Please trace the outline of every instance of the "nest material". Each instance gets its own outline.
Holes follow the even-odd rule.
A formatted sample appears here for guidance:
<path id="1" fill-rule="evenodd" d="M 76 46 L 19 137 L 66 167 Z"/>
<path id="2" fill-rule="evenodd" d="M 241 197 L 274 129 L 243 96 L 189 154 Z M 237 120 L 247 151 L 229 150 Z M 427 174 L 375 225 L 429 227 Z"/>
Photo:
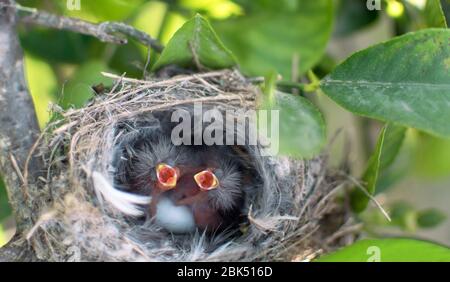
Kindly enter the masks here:
<path id="1" fill-rule="evenodd" d="M 106 192 L 95 188 L 95 175 L 103 175 L 102 181 L 107 185 L 113 182 L 111 174 L 112 153 L 118 137 L 116 126 L 122 122 L 139 119 L 143 115 L 200 102 L 222 109 L 255 109 L 260 91 L 237 71 L 228 70 L 190 75 L 177 76 L 167 79 L 138 80 L 119 78 L 110 93 L 96 96 L 84 109 L 56 110 L 57 119 L 48 126 L 37 144 L 35 153 L 44 159 L 47 167 L 45 176 L 39 178 L 38 183 L 28 184 L 41 186 L 38 195 L 30 195 L 37 213 L 34 228 L 29 231 L 27 238 L 40 259 L 55 261 L 239 261 L 307 260 L 354 240 L 353 236 L 346 236 L 345 229 L 349 223 L 348 214 L 343 205 L 336 203 L 336 198 L 344 184 L 340 178 L 330 172 L 324 156 L 309 160 L 295 160 L 284 157 L 261 157 L 257 151 L 253 152 L 254 165 L 264 178 L 262 187 L 246 200 L 247 221 L 241 228 L 243 232 L 240 236 L 213 244 L 214 239 L 199 233 L 176 239 L 151 222 L 140 223 L 126 215 L 109 202 Z"/>

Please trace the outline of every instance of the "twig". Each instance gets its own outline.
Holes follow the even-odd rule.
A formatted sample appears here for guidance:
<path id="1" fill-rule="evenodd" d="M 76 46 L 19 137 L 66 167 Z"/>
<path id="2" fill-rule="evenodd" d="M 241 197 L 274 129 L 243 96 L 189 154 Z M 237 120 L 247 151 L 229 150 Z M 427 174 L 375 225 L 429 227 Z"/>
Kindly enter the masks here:
<path id="1" fill-rule="evenodd" d="M 370 194 L 368 192 L 365 187 L 361 185 L 358 181 L 351 176 L 350 175 L 346 175 L 347 178 L 358 188 L 376 205 L 381 212 L 386 218 L 390 223 L 391 221 L 391 219 L 389 215 L 378 201 Z"/>
<path id="2" fill-rule="evenodd" d="M 163 85 L 168 85 L 189 80 L 197 80 L 200 78 L 208 78 L 221 76 L 227 71 L 216 71 L 210 72 L 186 76 L 186 75 L 171 78 L 166 80 L 160 81 L 152 81 L 129 78 L 105 72 L 101 72 L 102 75 L 106 77 L 118 80 L 120 79 L 126 82 L 140 84 L 145 85 L 148 87 L 159 87 Z"/>
<path id="3" fill-rule="evenodd" d="M 25 180 L 23 175 L 20 169 L 16 159 L 13 154 L 10 154 L 10 160 L 13 167 L 16 172 L 17 176 L 18 176 L 22 183 L 23 184 L 25 184 Z"/>
<path id="4" fill-rule="evenodd" d="M 30 24 L 35 24 L 57 29 L 62 30 L 66 30 L 95 37 L 101 40 L 99 41 L 117 44 L 126 44 L 128 41 L 126 37 L 127 36 L 135 39 L 144 45 L 150 47 L 158 52 L 162 52 L 163 46 L 157 41 L 144 32 L 138 30 L 133 27 L 123 23 L 117 22 L 104 22 L 97 24 L 74 18 L 56 15 L 35 9 L 26 7 L 17 4 L 12 6 L 16 11 L 22 22 Z M 0 3 L 0 7 L 5 7 L 6 5 Z"/>
<path id="5" fill-rule="evenodd" d="M 42 225 L 51 220 L 57 215 L 57 212 L 53 210 L 54 211 L 50 211 L 41 215 L 39 219 L 36 223 L 28 232 L 25 237 L 27 241 L 31 241 L 30 240 L 33 235 Z"/>
<path id="6" fill-rule="evenodd" d="M 340 238 L 349 234 L 357 233 L 359 231 L 363 228 L 363 224 L 361 223 L 359 223 L 357 224 L 345 227 L 343 226 L 335 233 L 326 239 L 325 243 L 326 245 L 330 244 L 336 240 Z"/>
<path id="7" fill-rule="evenodd" d="M 159 105 L 156 105 L 148 107 L 144 107 L 140 109 L 133 112 L 126 112 L 117 115 L 117 119 L 131 118 L 131 117 L 139 115 L 145 113 L 159 110 L 176 106 L 188 104 L 201 103 L 211 103 L 220 101 L 224 101 L 241 100 L 241 97 L 233 97 L 226 95 L 220 94 L 213 97 L 206 97 L 194 99 L 189 99 L 177 101 L 172 102 Z"/>
<path id="8" fill-rule="evenodd" d="M 150 66 L 151 58 L 151 52 L 150 48 L 148 48 L 147 53 L 147 57 L 146 62 L 144 66 L 143 73 L 143 78 L 145 79 L 147 76 L 147 71 L 149 64 Z"/>

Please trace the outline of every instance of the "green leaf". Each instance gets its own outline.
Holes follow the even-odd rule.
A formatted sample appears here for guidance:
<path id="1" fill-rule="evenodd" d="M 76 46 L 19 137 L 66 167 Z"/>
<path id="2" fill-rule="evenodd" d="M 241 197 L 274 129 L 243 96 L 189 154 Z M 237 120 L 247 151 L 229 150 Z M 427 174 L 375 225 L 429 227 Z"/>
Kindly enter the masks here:
<path id="1" fill-rule="evenodd" d="M 68 31 L 42 29 L 40 28 L 34 28 L 29 30 L 21 30 L 20 35 L 21 44 L 27 53 L 53 63 L 57 62 L 66 63 L 80 63 L 85 61 L 89 58 L 88 50 L 92 50 L 92 47 L 101 46 L 101 43 L 95 38 L 78 34 Z"/>
<path id="2" fill-rule="evenodd" d="M 353 32 L 363 28 L 371 24 L 377 20 L 380 14 L 378 10 L 372 10 L 367 9 L 367 2 L 359 0 L 340 0 L 339 3 L 333 35 L 340 36 L 344 36 L 348 35 Z"/>
<path id="3" fill-rule="evenodd" d="M 440 211 L 435 209 L 428 209 L 426 210 L 420 211 L 417 216 L 417 223 L 419 227 L 424 228 L 432 228 L 437 226 L 443 222 L 446 218 L 446 215 Z"/>
<path id="4" fill-rule="evenodd" d="M 424 11 L 424 16 L 428 27 L 439 27 L 446 28 L 447 26 L 446 20 L 441 6 L 440 0 L 427 0 L 426 5 Z"/>
<path id="5" fill-rule="evenodd" d="M 418 240 L 402 238 L 391 238 L 387 239 L 362 240 L 357 242 L 334 253 L 321 257 L 316 261 L 323 262 L 370 262 L 374 261 L 389 262 L 450 262 L 450 249 L 446 247 L 430 242 Z"/>
<path id="6" fill-rule="evenodd" d="M 275 96 L 277 81 L 278 74 L 274 71 L 271 72 L 265 76 L 263 89 L 262 89 L 265 96 L 267 102 L 271 105 L 273 102 L 274 96 Z"/>
<path id="7" fill-rule="evenodd" d="M 199 15 L 188 21 L 176 32 L 167 45 L 152 70 L 157 70 L 166 65 L 175 64 L 179 66 L 186 67 L 196 66 L 196 60 L 201 66 L 213 69 L 220 69 L 233 67 L 236 63 L 235 59 L 229 50 L 227 50 L 210 25 L 209 22 Z"/>
<path id="8" fill-rule="evenodd" d="M 389 208 L 392 221 L 387 224 L 385 220 L 376 223 L 381 225 L 388 226 L 386 225 L 399 227 L 405 231 L 414 233 L 420 228 L 431 228 L 436 227 L 443 222 L 446 218 L 445 214 L 438 210 L 433 208 L 418 211 L 415 207 L 408 203 L 403 201 L 399 201 L 391 204 Z"/>
<path id="9" fill-rule="evenodd" d="M 140 49 L 141 46 L 135 42 L 130 42 L 125 45 L 116 46 L 114 54 L 108 62 L 108 66 L 113 69 L 119 73 L 126 73 L 126 77 L 132 77 L 142 79 L 147 58 L 147 56 L 144 57 Z"/>
<path id="10" fill-rule="evenodd" d="M 46 62 L 35 57 L 31 56 L 27 53 L 25 53 L 25 72 L 26 78 L 34 103 L 39 124 L 41 128 L 45 127 L 50 117 L 48 109 L 50 103 L 54 103 L 56 101 L 56 97 L 55 93 L 58 88 L 58 84 L 56 76 L 51 66 Z"/>
<path id="11" fill-rule="evenodd" d="M 382 130 L 378 139 L 376 147 L 368 162 L 367 167 L 362 177 L 362 181 L 366 184 L 365 188 L 370 195 L 374 194 L 376 190 L 378 177 L 379 173 L 389 167 L 397 156 L 404 139 L 406 129 L 404 127 L 392 124 L 387 124 Z M 357 212 L 362 212 L 367 206 L 369 199 L 365 193 L 360 190 L 357 186 L 351 195 L 351 202 L 353 210 Z"/>
<path id="12" fill-rule="evenodd" d="M 384 127 L 380 135 L 374 152 L 371 156 L 368 162 L 367 167 L 362 177 L 362 181 L 364 182 L 366 190 L 368 194 L 373 195 L 375 191 L 380 166 L 380 162 L 385 135 L 387 127 Z M 369 197 L 362 191 L 361 192 L 361 187 L 355 187 L 351 195 L 351 203 L 352 209 L 356 212 L 362 212 L 367 206 L 369 201 Z"/>
<path id="13" fill-rule="evenodd" d="M 441 6 L 447 23 L 447 26 L 449 22 L 450 24 L 450 0 L 441 0 Z"/>
<path id="14" fill-rule="evenodd" d="M 0 177 L 0 222 L 6 218 L 7 217 L 11 215 L 11 209 L 9 204 L 5 186 L 4 183 Z"/>
<path id="15" fill-rule="evenodd" d="M 356 53 L 340 65 L 328 76 L 321 83 L 321 88 L 328 96 L 341 106 L 354 113 L 376 119 L 398 123 L 407 126 L 414 127 L 434 135 L 450 138 L 450 77 L 450 30 L 444 29 L 428 29 L 404 35 Z"/>
<path id="16" fill-rule="evenodd" d="M 392 164 L 396 158 L 402 146 L 405 137 L 406 129 L 405 127 L 393 124 L 386 124 L 386 129 L 385 136 L 383 144 L 382 153 L 380 160 L 380 170 L 384 170 L 388 168 Z"/>
<path id="17" fill-rule="evenodd" d="M 414 165 L 416 145 L 415 141 L 415 136 L 416 130 L 408 129 L 404 133 L 403 141 L 395 159 L 392 163 L 382 169 L 379 174 L 376 187 L 375 194 L 384 193 L 390 189 L 394 188 L 397 183 L 410 174 L 412 169 Z"/>
<path id="18" fill-rule="evenodd" d="M 80 18 L 86 20 L 97 22 L 104 21 L 123 21 L 130 17 L 140 6 L 145 0 L 130 0 L 126 1 L 120 0 L 96 0 L 94 1 L 80 1 L 80 10 L 74 9 L 67 9 L 67 1 L 56 1 L 61 7 L 65 14 L 72 17 Z"/>
<path id="19" fill-rule="evenodd" d="M 320 152 L 326 140 L 326 134 L 325 123 L 321 114 L 317 108 L 308 100 L 300 96 L 274 91 L 273 98 L 267 94 L 260 109 L 278 111 L 279 117 L 279 124 L 274 124 L 279 131 L 279 155 L 285 155 L 297 158 L 311 158 Z M 272 119 L 271 112 L 268 112 L 269 127 Z M 273 133 L 270 128 L 266 130 Z"/>
<path id="20" fill-rule="evenodd" d="M 74 107 L 78 108 L 84 105 L 90 99 L 94 96 L 94 91 L 91 87 L 103 83 L 106 88 L 112 85 L 112 80 L 103 76 L 100 72 L 109 71 L 105 63 L 98 61 L 92 61 L 87 63 L 80 66 L 72 77 L 64 86 L 63 91 L 63 95 L 60 104 L 63 108 Z"/>
<path id="21" fill-rule="evenodd" d="M 312 68 L 322 57 L 332 29 L 333 15 L 333 1 L 325 0 L 296 0 L 274 1 L 259 0 L 255 1 L 245 1 L 245 16 L 231 18 L 224 21 L 213 22 L 214 27 L 226 45 L 236 56 L 244 72 L 250 75 L 263 75 L 274 69 L 286 80 L 291 78 L 293 56 L 298 54 L 299 62 L 298 74 L 301 74 Z"/>
<path id="22" fill-rule="evenodd" d="M 415 232 L 417 229 L 417 213 L 413 206 L 405 202 L 401 201 L 393 204 L 390 210 L 390 215 L 392 220 L 389 225 L 400 227 L 403 230 L 410 232 Z"/>

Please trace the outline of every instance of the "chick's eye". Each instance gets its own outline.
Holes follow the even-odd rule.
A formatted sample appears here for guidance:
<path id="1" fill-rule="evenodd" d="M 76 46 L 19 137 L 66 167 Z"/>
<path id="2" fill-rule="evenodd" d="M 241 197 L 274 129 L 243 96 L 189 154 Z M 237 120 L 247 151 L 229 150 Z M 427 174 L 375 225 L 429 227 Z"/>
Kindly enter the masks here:
<path id="1" fill-rule="evenodd" d="M 158 164 L 156 168 L 156 173 L 158 181 L 160 188 L 165 189 L 172 189 L 176 186 L 178 178 L 178 173 L 177 169 L 169 165 L 162 163 L 163 164 Z"/>
<path id="2" fill-rule="evenodd" d="M 219 182 L 217 178 L 213 172 L 209 170 L 204 170 L 194 175 L 194 178 L 197 184 L 201 190 L 205 190 L 206 191 L 215 189 L 219 186 Z"/>

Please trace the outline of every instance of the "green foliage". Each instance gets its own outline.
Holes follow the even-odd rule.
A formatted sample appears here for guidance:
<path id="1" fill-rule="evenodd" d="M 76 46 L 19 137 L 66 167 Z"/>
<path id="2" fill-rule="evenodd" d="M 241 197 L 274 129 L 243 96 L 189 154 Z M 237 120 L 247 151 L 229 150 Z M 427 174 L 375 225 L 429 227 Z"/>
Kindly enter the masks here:
<path id="1" fill-rule="evenodd" d="M 441 6 L 440 0 L 427 0 L 426 5 L 424 11 L 424 16 L 426 23 L 428 27 L 439 27 L 445 28 L 447 27 L 447 23 Z"/>
<path id="2" fill-rule="evenodd" d="M 434 208 L 422 209 L 418 209 L 413 205 L 404 201 L 397 201 L 387 205 L 391 219 L 389 223 L 377 209 L 369 209 L 359 216 L 368 230 L 377 230 L 377 228 L 381 227 L 385 230 L 392 227 L 399 228 L 403 231 L 412 234 L 420 230 L 435 228 L 444 223 L 447 217 L 442 211 Z"/>
<path id="3" fill-rule="evenodd" d="M 368 162 L 367 167 L 362 177 L 362 180 L 364 184 L 364 187 L 355 187 L 353 192 L 351 195 L 351 203 L 352 209 L 356 212 L 362 212 L 367 206 L 369 201 L 369 197 L 362 191 L 359 189 L 365 189 L 369 195 L 373 195 L 375 191 L 378 176 L 379 172 L 382 152 L 387 127 L 384 127 L 381 133 L 379 138 L 374 152 L 371 156 Z"/>
<path id="4" fill-rule="evenodd" d="M 66 1 L 57 1 L 57 4 L 60 8 L 66 15 L 91 21 L 95 22 L 104 21 L 121 21 L 125 20 L 135 13 L 137 8 L 145 1 L 143 0 L 129 0 L 125 1 L 121 0 L 96 0 L 94 1 L 81 1 L 80 10 L 75 9 L 71 10 L 66 8 Z"/>
<path id="5" fill-rule="evenodd" d="M 340 0 L 339 3 L 336 13 L 337 13 L 334 30 L 334 35 L 339 36 L 344 36 L 348 35 L 353 32 L 363 28 L 375 22 L 379 17 L 380 12 L 376 10 L 371 11 L 367 9 L 366 1 L 356 0 Z"/>
<path id="6" fill-rule="evenodd" d="M 26 53 L 25 56 L 25 74 L 31 93 L 36 110 L 40 127 L 43 128 L 46 124 L 49 118 L 49 104 L 56 101 L 56 96 L 55 94 L 58 88 L 56 76 L 51 66 L 46 62 Z"/>
<path id="7" fill-rule="evenodd" d="M 390 209 L 390 215 L 392 220 L 391 225 L 399 227 L 404 230 L 411 232 L 415 232 L 417 228 L 417 213 L 414 207 L 408 203 L 401 201 L 402 202 L 397 202 L 392 205 Z"/>
<path id="8" fill-rule="evenodd" d="M 93 97 L 94 93 L 93 86 L 103 83 L 106 88 L 112 85 L 112 80 L 103 76 L 100 72 L 109 71 L 107 67 L 103 62 L 99 61 L 92 61 L 80 66 L 78 70 L 74 73 L 72 77 L 64 86 L 62 98 L 60 102 L 60 105 L 65 108 L 72 107 L 80 107 L 84 105 L 87 101 Z"/>
<path id="9" fill-rule="evenodd" d="M 148 50 L 145 48 L 146 55 L 144 56 L 138 44 L 134 42 L 130 42 L 125 45 L 117 46 L 114 51 L 114 55 L 110 59 L 107 65 L 108 69 L 115 70 L 119 70 L 121 74 L 125 72 L 127 77 L 132 77 L 142 79 L 144 72 L 145 63 L 147 55 Z M 153 52 L 150 58 L 153 58 Z M 149 67 L 147 67 L 147 71 L 149 71 Z"/>
<path id="10" fill-rule="evenodd" d="M 277 76 L 277 72 L 271 72 L 265 79 L 265 84 L 263 88 L 264 96 L 258 108 L 265 111 L 258 114 L 259 120 L 264 112 L 268 114 L 263 118 L 268 120 L 259 125 L 260 133 L 265 132 L 270 133 L 269 136 L 273 136 L 274 128 L 270 128 L 275 111 L 278 113 L 279 122 L 274 124 L 278 128 L 279 138 L 279 149 L 278 154 L 299 158 L 310 158 L 319 153 L 323 146 L 326 140 L 326 134 L 325 123 L 319 110 L 310 102 L 306 99 L 300 96 L 281 92 L 276 90 Z M 265 125 L 269 125 L 269 127 L 261 127 Z"/>
<path id="11" fill-rule="evenodd" d="M 450 0 L 441 0 L 441 7 L 443 11 L 444 16 L 446 20 L 447 26 L 449 25 L 450 21 Z"/>
<path id="12" fill-rule="evenodd" d="M 9 204 L 7 195 L 4 183 L 0 177 L 0 222 L 6 218 L 7 217 L 11 215 L 11 210 Z"/>
<path id="13" fill-rule="evenodd" d="M 326 128 L 322 115 L 314 105 L 306 99 L 300 96 L 295 96 L 291 94 L 278 93 L 277 98 L 277 104 L 274 109 L 280 109 L 280 154 L 299 158 L 303 157 L 308 158 L 315 156 L 320 152 L 324 145 L 326 140 Z"/>
<path id="14" fill-rule="evenodd" d="M 431 262 L 450 262 L 450 249 L 446 247 L 425 241 L 402 238 L 391 238 L 388 239 L 361 240 L 334 253 L 321 257 L 316 261 L 323 262 L 361 262 L 374 261 L 389 262 L 422 262 L 426 261 Z"/>
<path id="15" fill-rule="evenodd" d="M 367 167 L 362 177 L 362 180 L 365 184 L 365 188 L 370 195 L 373 195 L 376 191 L 378 176 L 380 172 L 388 168 L 392 163 L 396 157 L 399 151 L 404 139 L 406 129 L 404 127 L 392 124 L 387 124 L 381 131 L 376 147 L 368 162 Z M 357 212 L 362 212 L 366 207 L 370 198 L 357 187 L 354 190 L 351 196 L 351 202 L 353 210 Z"/>
<path id="16" fill-rule="evenodd" d="M 255 1 L 238 1 L 244 5 L 244 16 L 230 18 L 224 21 L 216 21 L 212 24 L 224 42 L 237 57 L 244 72 L 251 75 L 258 75 L 265 74 L 274 69 L 286 79 L 290 79 L 292 75 L 292 60 L 295 53 L 299 58 L 299 74 L 306 72 L 318 62 L 323 54 L 332 29 L 333 13 L 333 1 L 325 0 L 315 0 L 273 1 L 257 0 Z"/>
<path id="17" fill-rule="evenodd" d="M 450 36 L 450 30 L 444 29 L 429 29 L 404 35 L 356 53 L 339 66 L 321 82 L 321 88 L 330 98 L 343 107 L 356 114 L 417 128 L 434 135 L 450 138 L 450 112 L 448 108 L 450 104 L 450 46 L 447 41 Z"/>
<path id="18" fill-rule="evenodd" d="M 174 35 L 167 45 L 152 70 L 157 70 L 166 65 L 175 64 L 182 67 L 189 67 L 198 64 L 197 67 L 204 67 L 212 69 L 220 69 L 232 67 L 236 65 L 235 59 L 229 50 L 221 42 L 207 20 L 197 14 L 196 16 L 184 24 Z"/>
<path id="19" fill-rule="evenodd" d="M 419 176 L 430 179 L 444 178 L 450 175 L 450 140 L 435 137 L 425 134 L 418 134 L 414 153 L 414 173 Z"/>
<path id="20" fill-rule="evenodd" d="M 7 195 L 4 182 L 2 180 L 0 176 L 0 247 L 7 243 L 5 234 L 2 226 L 2 222 L 8 217 L 10 216 L 12 212 L 9 204 Z"/>
<path id="21" fill-rule="evenodd" d="M 388 124 L 384 127 L 386 128 L 385 133 L 381 156 L 380 159 L 380 169 L 381 171 L 386 169 L 393 163 L 397 156 L 403 143 L 405 137 L 406 129 L 405 127 L 393 124 Z"/>
<path id="22" fill-rule="evenodd" d="M 435 227 L 439 225 L 445 221 L 447 217 L 444 213 L 436 209 L 428 209 L 426 210 L 420 211 L 418 214 L 417 221 L 418 225 L 422 228 L 431 228 Z"/>
<path id="23" fill-rule="evenodd" d="M 84 50 L 88 49 L 91 44 L 101 44 L 94 38 L 77 34 L 67 31 L 58 31 L 38 28 L 34 28 L 30 30 L 20 32 L 20 38 L 23 48 L 32 55 L 43 59 L 48 62 L 55 63 L 80 63 L 85 61 L 89 58 L 88 53 Z"/>

